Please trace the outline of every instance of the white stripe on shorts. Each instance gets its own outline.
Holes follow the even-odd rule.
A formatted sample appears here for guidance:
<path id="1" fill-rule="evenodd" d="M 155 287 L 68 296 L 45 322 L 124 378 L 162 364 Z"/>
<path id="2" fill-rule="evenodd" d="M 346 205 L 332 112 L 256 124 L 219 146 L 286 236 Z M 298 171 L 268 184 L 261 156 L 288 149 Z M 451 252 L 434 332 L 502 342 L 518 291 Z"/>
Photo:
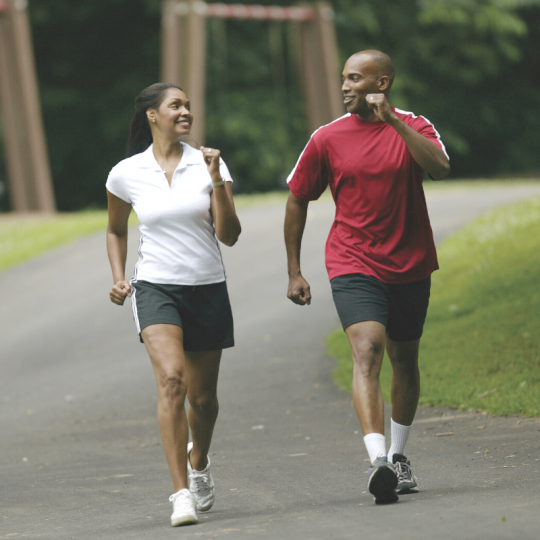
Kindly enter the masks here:
<path id="1" fill-rule="evenodd" d="M 133 316 L 136 324 L 137 329 L 137 333 L 139 334 L 141 333 L 140 322 L 139 322 L 137 306 L 136 301 L 136 288 L 132 286 L 136 283 L 136 281 L 132 279 L 130 283 L 132 287 L 131 301 L 132 305 Z"/>

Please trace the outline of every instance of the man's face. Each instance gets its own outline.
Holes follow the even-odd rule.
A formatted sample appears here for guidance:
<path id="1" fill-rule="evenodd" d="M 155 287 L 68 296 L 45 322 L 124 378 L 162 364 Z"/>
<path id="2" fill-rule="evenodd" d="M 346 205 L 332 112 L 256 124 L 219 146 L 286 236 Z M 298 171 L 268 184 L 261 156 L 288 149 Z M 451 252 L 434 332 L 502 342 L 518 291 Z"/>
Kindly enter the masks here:
<path id="1" fill-rule="evenodd" d="M 378 72 L 376 64 L 366 55 L 355 55 L 348 59 L 344 67 L 342 75 L 342 91 L 344 98 L 344 103 L 349 113 L 358 114 L 361 116 L 371 116 L 373 112 L 369 108 L 366 101 L 366 95 L 372 93 L 380 93 L 378 82 Z"/>

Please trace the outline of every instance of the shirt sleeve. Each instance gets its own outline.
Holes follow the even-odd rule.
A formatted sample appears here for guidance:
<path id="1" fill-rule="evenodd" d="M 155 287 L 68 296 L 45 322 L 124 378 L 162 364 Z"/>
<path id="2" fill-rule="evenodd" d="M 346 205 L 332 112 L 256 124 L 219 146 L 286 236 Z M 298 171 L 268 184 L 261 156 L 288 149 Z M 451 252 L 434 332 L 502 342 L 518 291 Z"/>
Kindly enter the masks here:
<path id="1" fill-rule="evenodd" d="M 114 167 L 109 174 L 106 184 L 106 188 L 109 192 L 128 203 L 132 204 L 126 184 L 124 177 L 120 173 L 118 167 Z"/>
<path id="2" fill-rule="evenodd" d="M 227 166 L 226 165 L 222 158 L 220 156 L 220 163 L 219 167 L 220 171 L 220 175 L 223 180 L 227 182 L 233 182 L 233 180 Z"/>
<path id="3" fill-rule="evenodd" d="M 290 190 L 297 198 L 310 201 L 318 199 L 325 190 L 328 184 L 328 175 L 326 163 L 323 155 L 318 146 L 316 139 L 312 136 L 299 158 L 297 163 L 287 179 L 287 183 Z"/>
<path id="4" fill-rule="evenodd" d="M 420 117 L 415 118 L 411 126 L 416 131 L 431 141 L 435 144 L 442 149 L 448 159 L 449 159 L 446 149 L 441 139 L 440 135 L 433 124 L 429 120 L 422 116 L 418 116 Z"/>

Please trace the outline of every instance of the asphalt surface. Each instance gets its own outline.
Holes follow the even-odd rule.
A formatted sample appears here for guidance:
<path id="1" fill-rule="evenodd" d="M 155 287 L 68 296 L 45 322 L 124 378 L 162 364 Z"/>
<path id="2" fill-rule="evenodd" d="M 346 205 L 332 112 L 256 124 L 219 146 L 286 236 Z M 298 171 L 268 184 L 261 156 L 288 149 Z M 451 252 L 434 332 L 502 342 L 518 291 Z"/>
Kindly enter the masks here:
<path id="1" fill-rule="evenodd" d="M 323 263 L 323 246 L 334 212 L 330 199 L 311 204 L 303 248 L 303 273 L 311 284 L 314 297 L 311 307 L 296 307 L 285 298 L 287 284 L 282 236 L 283 206 L 267 206 L 240 211 L 243 233 L 235 248 L 223 248 L 235 320 L 237 347 L 224 352 L 219 391 L 221 408 L 211 453 L 217 496 L 215 505 L 195 526 L 171 529 L 169 496 L 172 488 L 160 441 L 155 412 L 157 399 L 153 374 L 143 346 L 138 343 L 129 306 L 115 307 L 107 300 L 111 280 L 102 233 L 52 251 L 0 274 L 0 539 L 38 538 L 49 539 L 137 539 L 200 538 L 321 539 L 370 538 L 385 539 L 538 538 L 540 420 L 515 417 L 504 418 L 425 407 L 419 410 L 407 451 L 419 480 L 420 494 L 402 496 L 398 504 L 376 507 L 366 489 L 367 456 L 349 395 L 335 387 L 331 375 L 334 364 L 325 349 L 325 337 L 339 325 Z M 459 185 L 429 191 L 428 200 L 436 242 L 488 208 L 540 193 L 540 185 L 465 188 Z M 130 269 L 136 256 L 137 235 L 134 230 L 130 242 Z"/>

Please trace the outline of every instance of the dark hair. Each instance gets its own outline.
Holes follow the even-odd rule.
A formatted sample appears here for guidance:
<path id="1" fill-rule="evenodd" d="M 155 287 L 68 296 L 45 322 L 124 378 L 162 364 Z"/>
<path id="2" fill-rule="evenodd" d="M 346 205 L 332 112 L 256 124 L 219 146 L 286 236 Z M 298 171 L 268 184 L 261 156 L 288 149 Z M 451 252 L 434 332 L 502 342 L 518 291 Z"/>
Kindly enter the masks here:
<path id="1" fill-rule="evenodd" d="M 167 90 L 171 88 L 175 88 L 184 91 L 178 86 L 171 83 L 156 83 L 141 91 L 135 100 L 135 106 L 136 110 L 131 122 L 130 127 L 127 149 L 127 157 L 143 152 L 152 144 L 153 140 L 146 112 L 149 109 L 158 109 L 165 97 Z"/>

